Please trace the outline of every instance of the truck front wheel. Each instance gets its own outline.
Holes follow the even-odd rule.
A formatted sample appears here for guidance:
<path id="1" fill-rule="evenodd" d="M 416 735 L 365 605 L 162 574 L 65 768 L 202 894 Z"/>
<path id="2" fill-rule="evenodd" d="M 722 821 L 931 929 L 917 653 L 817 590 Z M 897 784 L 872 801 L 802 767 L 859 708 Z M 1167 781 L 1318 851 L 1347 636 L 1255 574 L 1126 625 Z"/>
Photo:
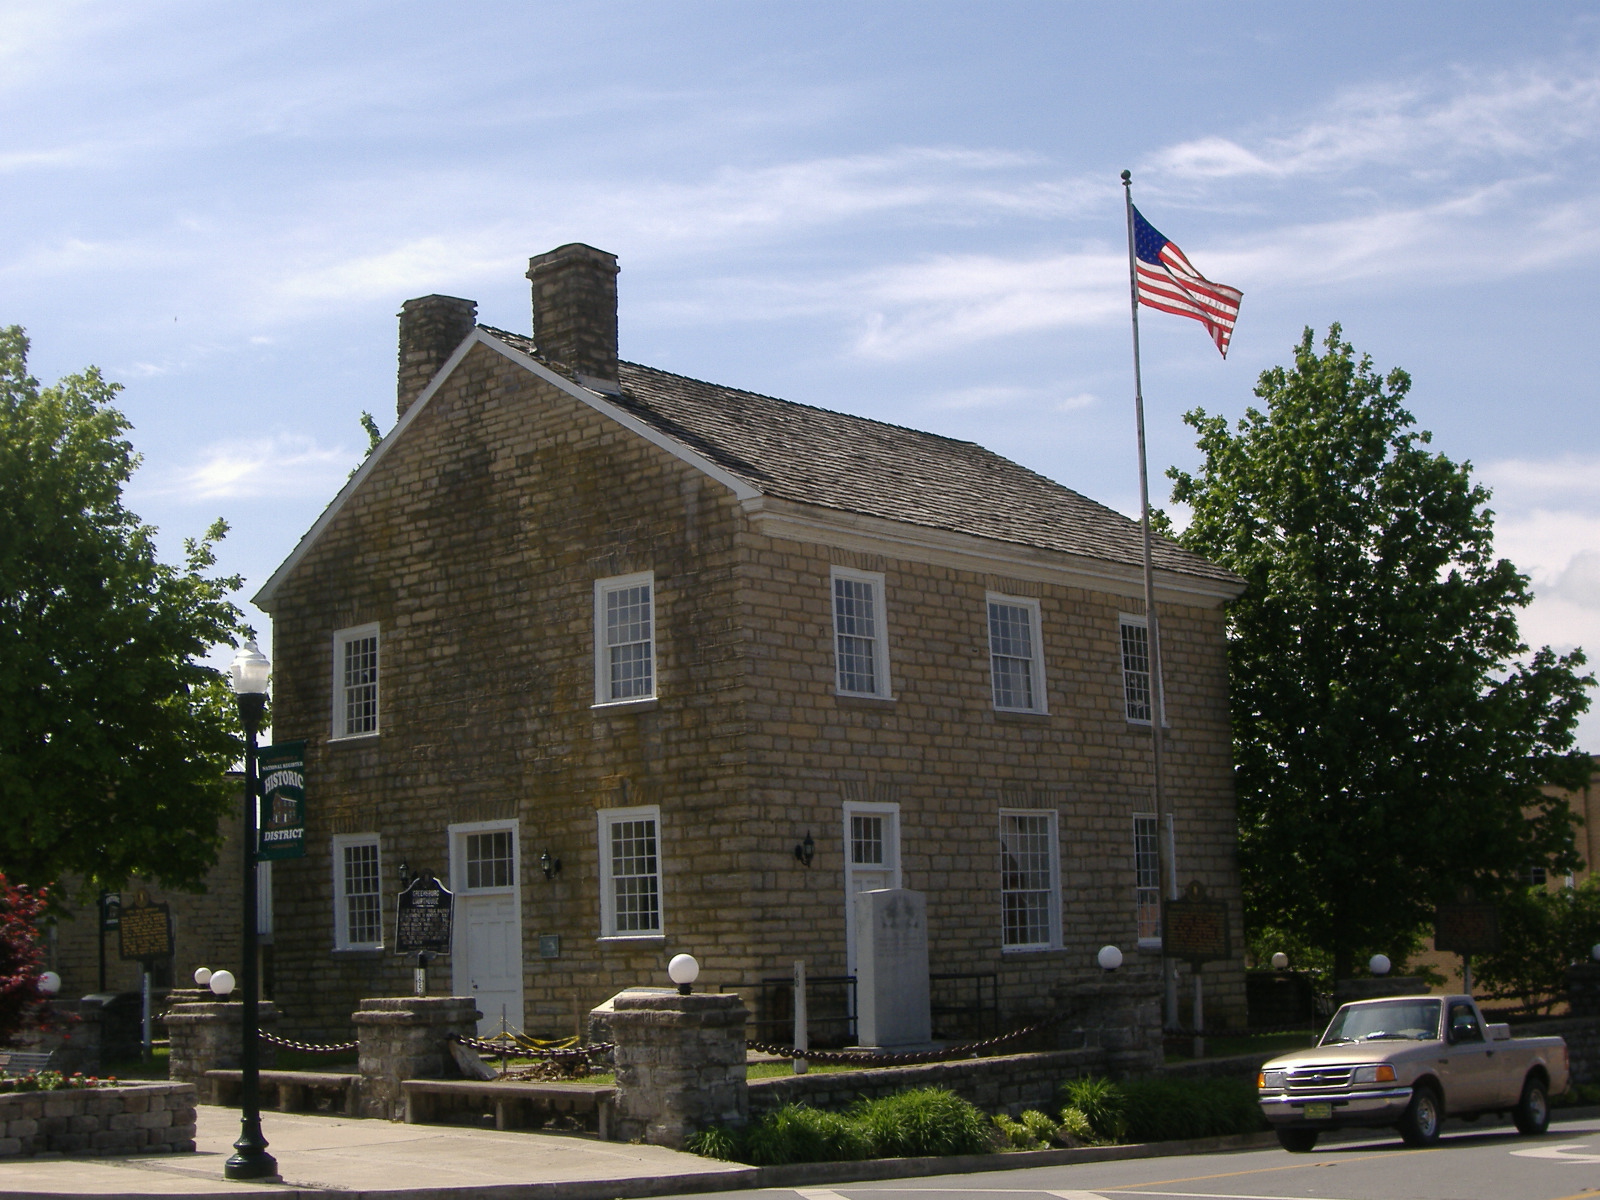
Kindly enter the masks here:
<path id="1" fill-rule="evenodd" d="M 1438 1142 L 1442 1120 L 1442 1103 L 1438 1092 L 1429 1084 L 1419 1084 L 1415 1089 L 1409 1105 L 1399 1123 L 1399 1131 L 1405 1144 L 1413 1146 L 1428 1146 Z"/>
<path id="2" fill-rule="evenodd" d="M 1296 1153 L 1307 1153 L 1313 1150 L 1318 1138 L 1318 1130 L 1301 1128 L 1279 1128 L 1276 1132 L 1280 1144 L 1285 1150 Z"/>
<path id="3" fill-rule="evenodd" d="M 1525 1083 L 1514 1116 L 1515 1125 L 1519 1132 L 1525 1135 L 1540 1135 L 1547 1130 L 1550 1118 L 1550 1112 L 1546 1086 L 1538 1076 L 1531 1076 Z"/>

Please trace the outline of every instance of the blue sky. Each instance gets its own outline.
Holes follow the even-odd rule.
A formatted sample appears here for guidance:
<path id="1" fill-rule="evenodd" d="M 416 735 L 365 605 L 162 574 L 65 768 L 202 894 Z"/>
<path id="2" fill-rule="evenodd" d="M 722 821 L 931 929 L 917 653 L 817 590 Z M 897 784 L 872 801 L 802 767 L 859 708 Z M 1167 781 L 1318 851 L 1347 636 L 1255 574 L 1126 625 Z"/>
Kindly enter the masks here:
<path id="1" fill-rule="evenodd" d="M 1241 320 L 1225 364 L 1197 323 L 1147 312 L 1143 327 L 1152 470 L 1197 462 L 1185 409 L 1241 414 L 1260 370 L 1286 360 L 1302 326 L 1341 321 L 1355 347 L 1414 375 L 1411 408 L 1438 445 L 1494 487 L 1499 549 L 1533 577 L 1537 599 L 1522 619 L 1528 642 L 1600 651 L 1600 439 L 1594 274 L 1600 243 L 1600 11 L 1586 5 L 1407 4 L 769 3 L 82 3 L 0 2 L 0 321 L 29 329 L 34 373 L 46 381 L 94 362 L 119 381 L 144 465 L 128 498 L 173 554 L 218 515 L 232 523 L 222 563 L 258 588 L 331 498 L 364 449 L 360 411 L 394 422 L 395 315 L 403 299 L 436 291 L 477 299 L 484 322 L 528 329 L 527 257 L 579 240 L 618 254 L 623 356 L 669 370 L 978 441 L 1131 514 L 1137 507 L 1120 169 L 1132 168 L 1140 209 L 1208 275 L 1245 291 Z M 1600 713 L 1584 723 L 1584 746 L 1600 750 Z"/>

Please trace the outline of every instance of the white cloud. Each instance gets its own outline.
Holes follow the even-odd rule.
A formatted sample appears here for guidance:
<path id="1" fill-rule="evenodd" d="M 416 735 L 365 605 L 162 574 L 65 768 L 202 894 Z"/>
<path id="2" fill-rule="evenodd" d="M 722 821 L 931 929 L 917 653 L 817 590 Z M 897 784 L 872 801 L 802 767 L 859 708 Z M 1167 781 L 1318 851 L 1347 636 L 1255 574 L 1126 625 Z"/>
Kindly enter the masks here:
<path id="1" fill-rule="evenodd" d="M 166 480 L 156 482 L 153 493 L 199 501 L 296 497 L 307 492 L 320 496 L 331 495 L 359 462 L 359 454 L 344 447 L 320 448 L 309 438 L 280 434 L 267 441 L 227 441 L 205 447 L 194 464 L 171 473 Z"/>
<path id="2" fill-rule="evenodd" d="M 930 405 L 934 410 L 955 411 L 1018 408 L 1023 407 L 1038 408 L 1041 404 L 1050 411 L 1065 413 L 1081 410 L 1099 404 L 1099 397 L 1087 392 L 1061 397 L 1042 389 L 1003 385 L 981 385 L 934 394 L 930 399 Z"/>
<path id="3" fill-rule="evenodd" d="M 1519 505 L 1536 496 L 1548 500 L 1588 498 L 1600 501 L 1600 455 L 1567 454 L 1551 459 L 1508 459 L 1489 463 L 1478 471 L 1479 477 L 1493 489 L 1498 504 L 1502 499 Z"/>

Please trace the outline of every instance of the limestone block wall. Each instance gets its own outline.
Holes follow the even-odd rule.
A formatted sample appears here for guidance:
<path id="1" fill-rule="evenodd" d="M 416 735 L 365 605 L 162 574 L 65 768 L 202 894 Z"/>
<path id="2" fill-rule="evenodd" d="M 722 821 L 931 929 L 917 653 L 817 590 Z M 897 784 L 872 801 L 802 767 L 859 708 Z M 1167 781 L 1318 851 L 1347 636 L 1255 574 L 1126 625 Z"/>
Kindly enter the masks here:
<path id="1" fill-rule="evenodd" d="M 0 1159 L 45 1154 L 99 1156 L 154 1152 L 195 1151 L 196 1088 L 191 1083 L 155 1083 L 106 1088 L 0 1094 Z"/>
<path id="2" fill-rule="evenodd" d="M 450 1051 L 450 1038 L 474 1035 L 479 1012 L 472 997 L 418 997 L 365 998 L 351 1018 L 358 1032 L 362 1116 L 396 1119 L 403 1113 L 404 1098 L 400 1083 L 406 1079 L 457 1077 L 460 1073 Z"/>
<path id="3" fill-rule="evenodd" d="M 205 1072 L 214 1069 L 238 1069 L 241 1065 L 244 1004 L 240 1002 L 194 1002 L 175 1004 L 165 1016 L 169 1040 L 169 1079 L 204 1086 Z M 278 1013 L 272 1001 L 258 1001 L 258 1026 L 264 1030 L 272 1030 L 278 1022 Z M 258 1066 L 269 1069 L 275 1062 L 275 1049 L 270 1043 L 260 1042 L 258 1046 Z"/>

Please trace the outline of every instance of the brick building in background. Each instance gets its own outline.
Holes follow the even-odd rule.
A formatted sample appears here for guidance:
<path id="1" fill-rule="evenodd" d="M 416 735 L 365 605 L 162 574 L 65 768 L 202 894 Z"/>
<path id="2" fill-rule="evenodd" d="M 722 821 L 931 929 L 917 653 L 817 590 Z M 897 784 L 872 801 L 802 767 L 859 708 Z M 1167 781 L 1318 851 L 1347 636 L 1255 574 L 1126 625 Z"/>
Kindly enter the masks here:
<path id="1" fill-rule="evenodd" d="M 407 301 L 401 315 L 398 423 L 255 598 L 274 617 L 275 737 L 307 740 L 308 857 L 276 865 L 277 998 L 289 1030 L 337 1033 L 359 997 L 410 992 L 410 966 L 391 947 L 400 868 L 432 870 L 457 893 L 454 953 L 434 969 L 435 990 L 478 996 L 488 1030 L 505 1021 L 539 1035 L 570 1033 L 575 1015 L 630 984 L 662 984 L 671 954 L 694 953 L 704 987 L 750 985 L 805 960 L 813 977 L 853 971 L 846 896 L 865 887 L 904 886 L 926 892 L 933 971 L 994 977 L 1002 1024 L 1051 1010 L 1099 975 L 1094 952 L 1108 942 L 1127 952 L 1126 987 L 1156 990 L 1154 840 L 1139 531 L 1128 519 L 976 445 L 697 381 L 617 359 L 616 258 L 580 244 L 533 258 L 534 337 L 477 325 L 475 303 L 438 295 Z M 1167 677 L 1168 766 L 1180 879 L 1200 879 L 1240 917 L 1222 606 L 1241 586 L 1230 573 L 1163 540 L 1155 550 Z M 1242 964 L 1208 968 L 1208 1011 L 1218 1025 L 1243 1022 Z"/>

